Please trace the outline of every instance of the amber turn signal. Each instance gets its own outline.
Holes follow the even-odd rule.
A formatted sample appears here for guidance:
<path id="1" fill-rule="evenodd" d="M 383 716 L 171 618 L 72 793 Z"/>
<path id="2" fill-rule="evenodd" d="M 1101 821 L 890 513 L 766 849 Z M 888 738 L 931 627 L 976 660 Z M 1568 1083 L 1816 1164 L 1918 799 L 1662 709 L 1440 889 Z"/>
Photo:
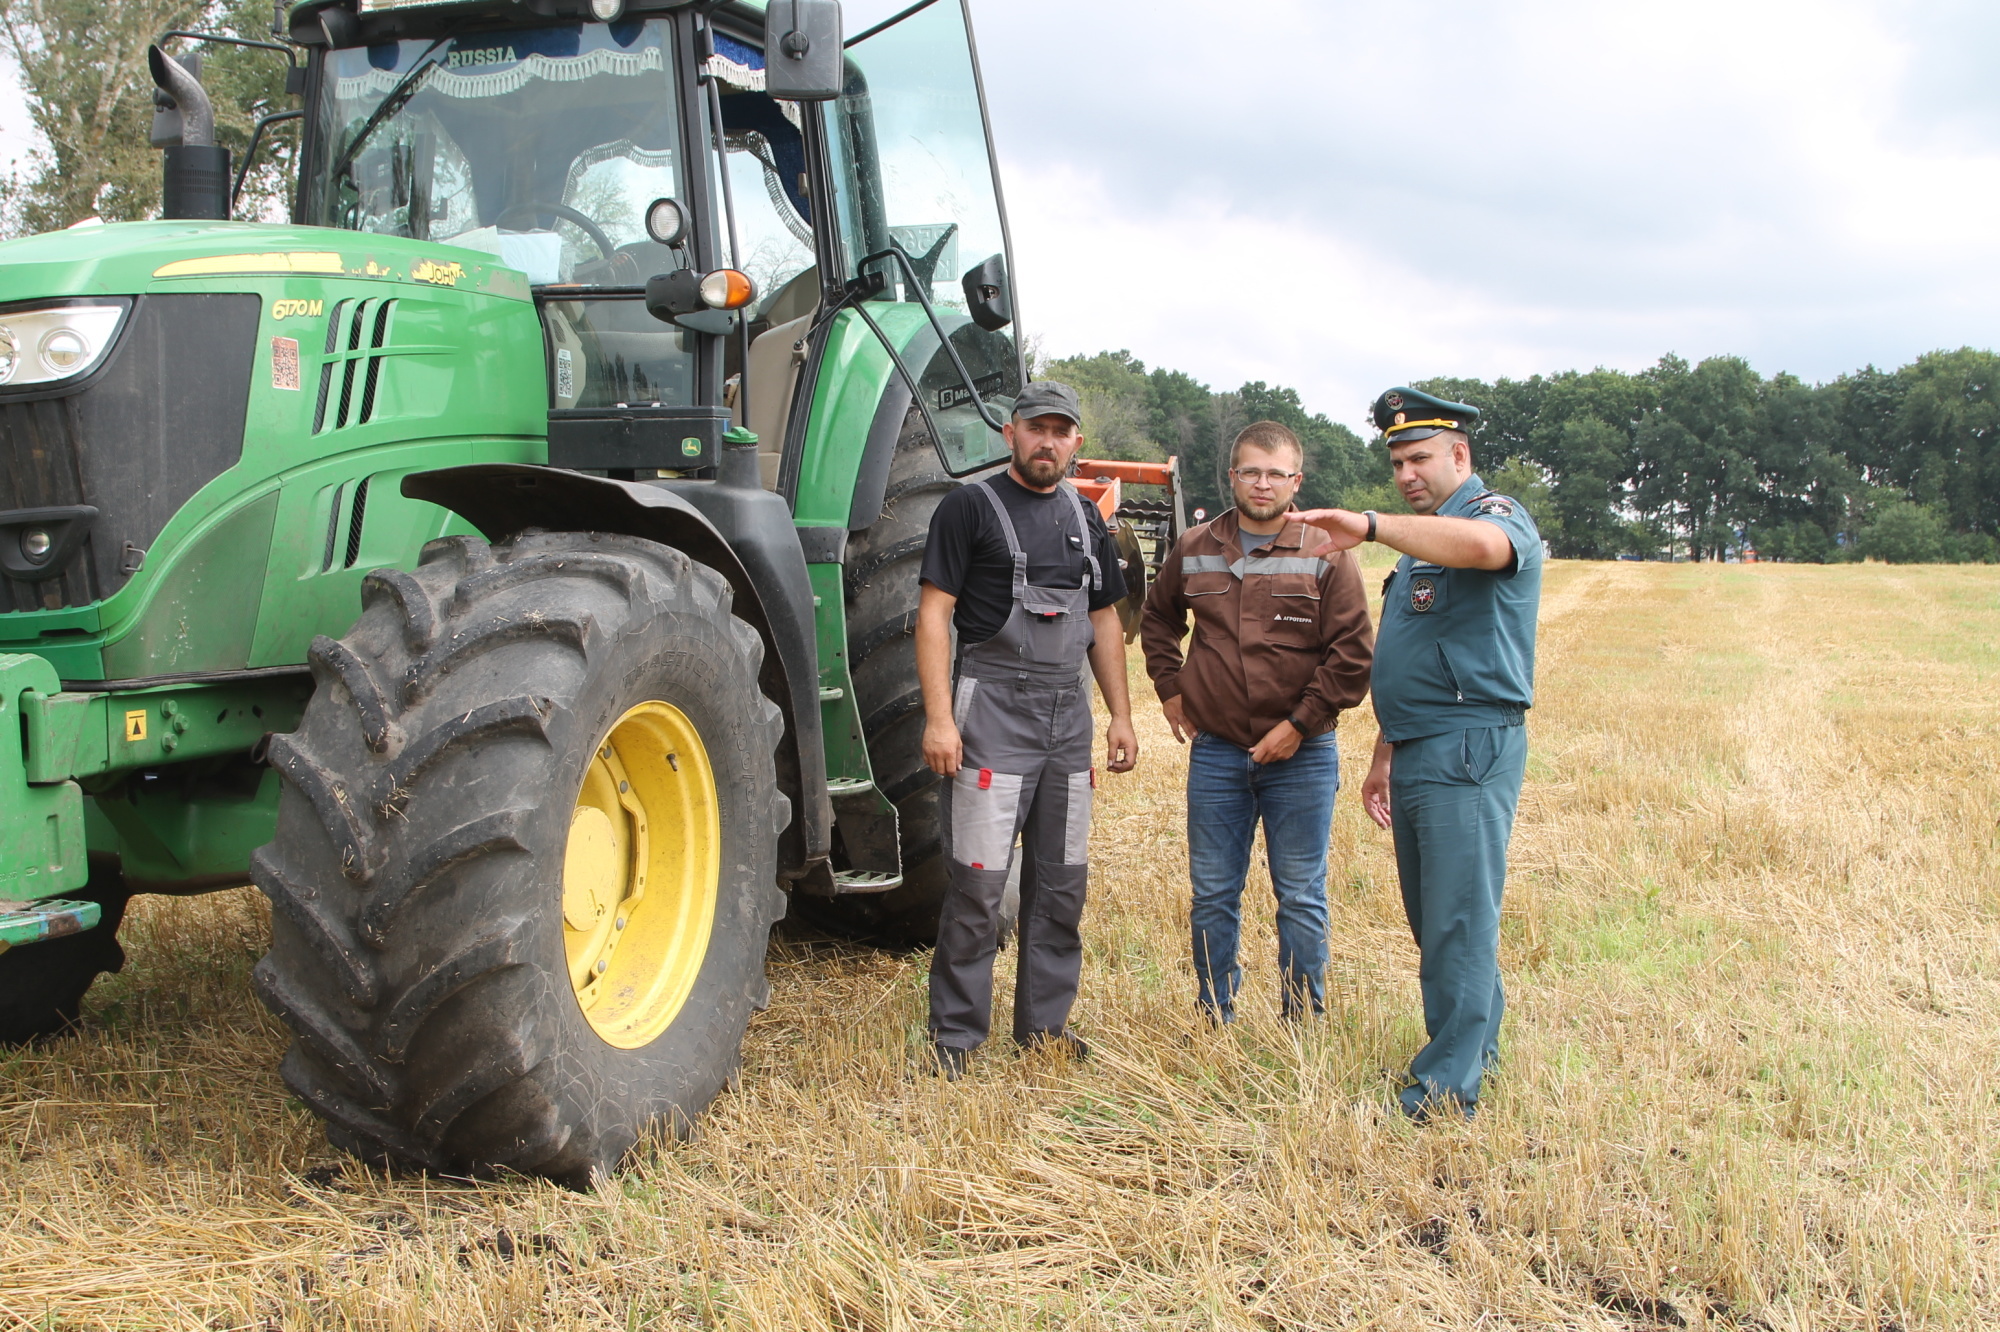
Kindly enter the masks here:
<path id="1" fill-rule="evenodd" d="M 737 270 L 724 268 L 708 273 L 700 280 L 699 292 L 702 300 L 709 308 L 721 310 L 738 310 L 750 305 L 757 296 L 755 282 L 746 274 Z"/>

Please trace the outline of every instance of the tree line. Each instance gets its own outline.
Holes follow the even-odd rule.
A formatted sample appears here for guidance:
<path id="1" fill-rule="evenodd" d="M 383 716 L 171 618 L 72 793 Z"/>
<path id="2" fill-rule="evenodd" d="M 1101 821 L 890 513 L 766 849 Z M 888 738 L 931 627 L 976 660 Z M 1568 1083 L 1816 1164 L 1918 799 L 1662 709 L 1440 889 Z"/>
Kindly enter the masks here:
<path id="1" fill-rule="evenodd" d="M 1473 438 L 1475 466 L 1490 486 L 1523 500 L 1556 555 L 1573 558 L 1738 558 L 1815 562 L 1869 558 L 1898 562 L 1992 562 L 2000 559 L 2000 358 L 1990 351 L 1933 351 L 1894 371 L 1868 367 L 1819 385 L 1782 372 L 1765 379 L 1740 357 L 1712 357 L 1693 364 L 1672 354 L 1636 374 L 1603 368 L 1493 381 L 1445 377 L 1414 381 L 1414 387 L 1478 407 L 1483 415 Z M 1251 419 L 1278 419 L 1299 434 L 1307 454 L 1300 504 L 1400 510 L 1383 445 L 1304 407 L 1296 390 L 1257 382 L 1217 392 L 1179 371 L 1146 366 L 1126 350 L 1048 360 L 1037 371 L 1075 384 L 1084 407 L 1088 454 L 1151 461 L 1178 454 L 1189 507 L 1225 508 L 1228 441 Z"/>
<path id="2" fill-rule="evenodd" d="M 1869 367 L 1819 385 L 1783 373 L 1765 379 L 1740 357 L 1715 357 L 1693 364 L 1673 355 L 1638 373 L 1601 369 L 1492 381 L 1436 377 L 1414 386 L 1480 407 L 1474 459 L 1487 482 L 1527 503 L 1557 555 L 1590 559 L 1627 555 L 1721 558 L 1752 548 L 1759 558 L 1818 561 L 1869 556 L 1898 561 L 2000 560 L 2000 411 L 1994 353 L 1966 348 L 1932 352 L 1892 372 Z M 0 181 L 0 236 L 52 231 L 95 216 L 111 222 L 151 217 L 159 209 L 160 157 L 148 144 L 152 105 L 144 48 L 166 29 L 193 28 L 267 39 L 285 7 L 270 0 L 0 0 L 0 50 L 16 66 L 46 150 Z M 1226 501 L 1227 442 L 1249 420 L 1279 419 L 1306 445 L 1302 504 L 1400 509 L 1381 445 L 1304 406 L 1297 390 L 1256 381 L 1224 392 L 1121 351 L 1049 361 L 1040 370 L 1073 381 L 1083 398 L 1091 450 L 1099 456 L 1147 460 L 1179 454 L 1190 505 L 1218 512 Z M 296 105 L 284 92 L 284 63 L 270 52 L 208 46 L 203 76 L 216 105 L 218 140 L 241 155 L 257 117 Z M 255 217 L 282 206 L 297 141 L 295 123 L 267 135 L 237 215 Z"/>

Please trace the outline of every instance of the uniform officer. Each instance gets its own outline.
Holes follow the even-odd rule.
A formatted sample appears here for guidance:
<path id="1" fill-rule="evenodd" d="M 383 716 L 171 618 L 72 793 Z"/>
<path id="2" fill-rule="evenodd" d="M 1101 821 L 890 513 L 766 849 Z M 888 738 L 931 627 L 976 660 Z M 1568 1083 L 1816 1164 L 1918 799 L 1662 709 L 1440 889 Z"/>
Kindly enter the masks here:
<path id="1" fill-rule="evenodd" d="M 1403 553 L 1386 583 L 1372 684 L 1380 737 L 1363 791 L 1363 806 L 1379 825 L 1392 829 L 1406 915 L 1421 952 L 1420 976 L 1429 1042 L 1413 1061 L 1399 1104 L 1413 1118 L 1476 1109 L 1483 1071 L 1496 1058 L 1504 1001 L 1497 956 L 1505 860 L 1526 762 L 1525 712 L 1531 706 L 1535 635 L 1543 552 L 1536 526 L 1519 501 L 1489 490 L 1472 471 L 1468 434 L 1480 414 L 1472 407 L 1399 386 L 1382 394 L 1371 407 L 1411 516 L 1320 509 L 1299 516 L 1331 534 L 1338 549 L 1375 539 Z"/>
<path id="2" fill-rule="evenodd" d="M 1115 773 L 1133 768 L 1138 748 L 1131 720 L 1119 602 L 1125 594 L 1117 551 L 1101 514 L 1064 481 L 1082 441 L 1078 399 L 1066 384 L 1039 382 L 1026 385 L 1003 432 L 1013 455 L 1007 471 L 956 491 L 937 507 L 927 541 L 916 630 L 917 662 L 926 715 L 923 749 L 928 766 L 947 779 L 941 808 L 949 879 L 931 971 L 929 1025 L 938 1072 L 955 1080 L 988 1034 L 1001 901 L 1017 836 L 1021 841 L 1019 950 L 1013 1032 L 1022 1047 L 1053 1042 L 1080 1058 L 1088 1049 L 1066 1026 L 1079 980 L 1093 773 L 1091 707 L 1081 670 L 1087 659 L 1111 713 L 1107 733 L 1108 767 Z"/>

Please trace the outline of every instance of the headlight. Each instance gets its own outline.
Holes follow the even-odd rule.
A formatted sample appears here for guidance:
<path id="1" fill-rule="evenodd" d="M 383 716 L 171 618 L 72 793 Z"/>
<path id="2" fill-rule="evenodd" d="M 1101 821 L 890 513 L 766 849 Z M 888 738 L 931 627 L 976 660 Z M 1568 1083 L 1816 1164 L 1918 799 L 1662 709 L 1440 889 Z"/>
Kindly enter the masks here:
<path id="1" fill-rule="evenodd" d="M 0 386 L 15 388 L 51 383 L 79 377 L 94 368 L 114 342 L 128 306 L 125 302 L 81 302 L 40 309 L 16 309 L 0 311 Z"/>

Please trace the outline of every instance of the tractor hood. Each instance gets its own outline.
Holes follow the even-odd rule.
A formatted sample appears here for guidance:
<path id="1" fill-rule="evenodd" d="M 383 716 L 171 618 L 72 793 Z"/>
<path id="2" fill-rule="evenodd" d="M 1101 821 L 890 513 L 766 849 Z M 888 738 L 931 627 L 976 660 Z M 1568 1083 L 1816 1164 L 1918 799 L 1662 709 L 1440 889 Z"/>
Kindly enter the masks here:
<path id="1" fill-rule="evenodd" d="M 68 681 L 119 680 L 297 665 L 312 634 L 348 622 L 368 568 L 407 560 L 449 515 L 397 494 L 403 473 L 473 460 L 545 461 L 548 401 L 541 329 L 526 276 L 481 252 L 397 237 L 320 228 L 225 222 L 164 221 L 84 227 L 0 244 L 0 348 L 13 362 L 0 386 L 0 649 L 44 654 Z"/>
<path id="2" fill-rule="evenodd" d="M 0 244 L 0 304 L 44 298 L 128 295 L 200 285 L 202 290 L 217 290 L 216 280 L 238 277 L 346 277 L 454 289 L 525 301 L 532 299 L 525 276 L 481 252 L 427 242 L 324 228 L 255 223 L 163 221 L 80 226 Z M 255 288 L 238 282 L 239 291 Z"/>

